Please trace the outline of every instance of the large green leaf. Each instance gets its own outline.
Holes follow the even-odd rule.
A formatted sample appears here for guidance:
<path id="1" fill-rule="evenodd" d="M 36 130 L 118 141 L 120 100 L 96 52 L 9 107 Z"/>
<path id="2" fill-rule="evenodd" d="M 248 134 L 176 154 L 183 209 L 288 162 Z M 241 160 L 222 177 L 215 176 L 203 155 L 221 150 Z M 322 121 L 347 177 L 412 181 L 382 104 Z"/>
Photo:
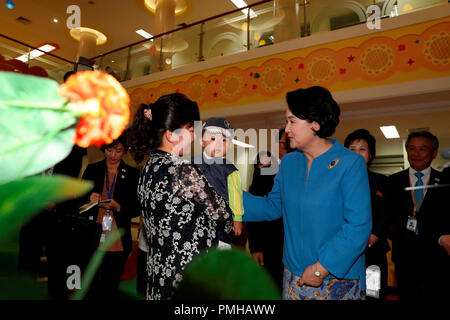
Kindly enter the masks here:
<path id="1" fill-rule="evenodd" d="M 50 203 L 57 203 L 67 199 L 80 196 L 84 194 L 92 188 L 92 183 L 87 181 L 83 181 L 65 176 L 59 175 L 53 176 L 34 176 L 0 185 L 0 237 L 5 235 L 14 228 L 15 225 L 22 223 Z"/>
<path id="2" fill-rule="evenodd" d="M 183 279 L 175 293 L 174 300 L 187 300 L 191 299 L 210 300 L 276 300 L 281 299 L 274 282 L 265 270 L 261 268 L 258 264 L 243 251 L 239 250 L 217 250 L 215 249 L 194 259 L 186 268 L 183 274 Z"/>
<path id="3" fill-rule="evenodd" d="M 41 172 L 64 159 L 71 151 L 73 144 L 72 139 L 75 133 L 75 129 L 78 119 L 78 114 L 65 105 L 67 100 L 57 95 L 58 83 L 50 79 L 8 72 L 0 72 L 0 141 L 3 141 L 0 145 L 0 183 L 4 183 Z"/>
<path id="4" fill-rule="evenodd" d="M 2 104 L 10 106 L 20 106 L 30 108 L 40 108 L 44 107 L 49 108 L 58 108 L 65 103 L 66 99 L 58 95 L 57 92 L 59 85 L 56 81 L 46 78 L 23 74 L 12 72 L 0 72 L 0 84 L 1 100 L 0 105 Z"/>

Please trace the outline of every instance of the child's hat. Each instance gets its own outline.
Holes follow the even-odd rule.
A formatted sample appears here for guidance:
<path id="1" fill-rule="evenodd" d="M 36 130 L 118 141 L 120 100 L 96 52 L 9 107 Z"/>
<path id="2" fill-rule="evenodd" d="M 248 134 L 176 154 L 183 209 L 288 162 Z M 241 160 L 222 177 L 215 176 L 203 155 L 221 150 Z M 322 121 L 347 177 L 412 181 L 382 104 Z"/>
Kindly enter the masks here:
<path id="1" fill-rule="evenodd" d="M 203 131 L 205 131 L 211 134 L 221 134 L 229 138 L 233 136 L 233 129 L 229 122 L 226 119 L 222 118 L 212 117 L 212 118 L 207 119 L 203 126 Z"/>

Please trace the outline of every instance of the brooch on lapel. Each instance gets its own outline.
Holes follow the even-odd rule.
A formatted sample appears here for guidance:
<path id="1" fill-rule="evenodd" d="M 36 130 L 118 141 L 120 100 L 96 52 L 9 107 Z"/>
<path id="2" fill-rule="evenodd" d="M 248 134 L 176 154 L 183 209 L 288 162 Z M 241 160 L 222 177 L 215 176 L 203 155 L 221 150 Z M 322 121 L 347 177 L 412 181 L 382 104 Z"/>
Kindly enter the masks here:
<path id="1" fill-rule="evenodd" d="M 328 169 L 330 169 L 334 167 L 339 163 L 339 159 L 334 159 L 336 160 L 331 161 L 329 165 L 328 164 Z"/>

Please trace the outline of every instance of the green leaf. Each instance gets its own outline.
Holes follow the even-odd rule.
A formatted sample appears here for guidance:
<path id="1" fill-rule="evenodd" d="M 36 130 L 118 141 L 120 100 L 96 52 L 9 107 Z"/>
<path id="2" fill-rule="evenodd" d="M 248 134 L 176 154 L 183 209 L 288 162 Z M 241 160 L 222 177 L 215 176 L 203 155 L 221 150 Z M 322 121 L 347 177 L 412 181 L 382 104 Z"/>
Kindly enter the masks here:
<path id="1" fill-rule="evenodd" d="M 12 72 L 0 72 L 0 105 L 9 106 L 20 106 L 30 108 L 40 108 L 44 107 L 49 108 L 54 107 L 59 108 L 68 100 L 56 94 L 60 84 L 51 79 Z"/>
<path id="2" fill-rule="evenodd" d="M 196 258 L 188 265 L 183 273 L 183 279 L 177 289 L 173 298 L 175 300 L 197 299 L 208 300 L 275 300 L 282 299 L 274 282 L 266 271 L 262 268 L 246 253 L 240 250 L 220 250 L 214 249 Z"/>
<path id="3" fill-rule="evenodd" d="M 0 160 L 1 166 L 0 183 L 15 180 L 41 172 L 64 159 L 70 152 L 73 146 L 72 138 L 75 134 L 75 127 L 77 123 L 79 114 L 73 111 L 65 104 L 68 100 L 58 96 L 57 91 L 59 86 L 57 82 L 45 78 L 8 72 L 0 72 L 0 142 Z"/>
<path id="4" fill-rule="evenodd" d="M 87 181 L 83 181 L 65 176 L 59 175 L 53 176 L 34 176 L 0 185 L 0 234 L 2 237 L 9 232 L 14 229 L 17 224 L 22 223 L 29 219 L 32 215 L 38 212 L 43 208 L 51 203 L 57 203 L 67 199 L 78 197 L 84 194 L 92 188 L 92 183 Z"/>

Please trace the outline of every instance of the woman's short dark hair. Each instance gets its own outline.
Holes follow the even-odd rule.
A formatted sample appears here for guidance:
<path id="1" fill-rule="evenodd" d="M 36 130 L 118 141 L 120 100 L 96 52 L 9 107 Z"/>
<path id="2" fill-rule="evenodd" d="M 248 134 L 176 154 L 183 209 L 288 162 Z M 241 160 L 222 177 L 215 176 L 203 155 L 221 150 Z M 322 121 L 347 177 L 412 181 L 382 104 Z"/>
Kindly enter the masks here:
<path id="1" fill-rule="evenodd" d="M 127 138 L 127 128 L 118 138 L 111 143 L 110 144 L 101 146 L 101 149 L 104 153 L 106 149 L 114 147 L 119 144 L 122 144 L 124 148 L 124 153 L 126 153 L 128 149 Z"/>
<path id="2" fill-rule="evenodd" d="M 161 146 L 164 133 L 168 130 L 174 131 L 187 125 L 194 126 L 194 122 L 200 120 L 200 115 L 197 103 L 187 98 L 184 94 L 178 93 L 175 93 L 162 96 L 154 103 L 148 105 L 142 104 L 135 114 L 133 122 L 129 129 L 129 136 L 128 140 L 133 157 L 136 163 L 140 163 L 150 151 Z M 144 113 L 147 109 L 151 109 L 152 119 L 147 118 Z"/>
<path id="3" fill-rule="evenodd" d="M 370 158 L 367 164 L 367 166 L 369 166 L 376 155 L 376 139 L 372 136 L 368 130 L 364 129 L 358 129 L 349 134 L 346 138 L 344 144 L 344 145 L 347 149 L 353 141 L 361 140 L 365 140 L 367 142 L 369 149 Z"/>
<path id="4" fill-rule="evenodd" d="M 428 139 L 432 142 L 433 150 L 438 150 L 439 146 L 439 141 L 437 137 L 433 134 L 427 131 L 417 131 L 409 134 L 406 141 L 405 146 L 407 149 L 411 139 L 419 137 L 427 138 Z"/>
<path id="5" fill-rule="evenodd" d="M 334 133 L 336 128 L 339 123 L 340 109 L 330 92 L 326 88 L 319 86 L 313 86 L 308 88 L 291 91 L 286 94 L 286 98 L 289 109 L 296 117 L 311 122 L 315 121 L 320 125 L 320 129 L 314 132 L 321 138 L 326 138 L 330 136 Z"/>

